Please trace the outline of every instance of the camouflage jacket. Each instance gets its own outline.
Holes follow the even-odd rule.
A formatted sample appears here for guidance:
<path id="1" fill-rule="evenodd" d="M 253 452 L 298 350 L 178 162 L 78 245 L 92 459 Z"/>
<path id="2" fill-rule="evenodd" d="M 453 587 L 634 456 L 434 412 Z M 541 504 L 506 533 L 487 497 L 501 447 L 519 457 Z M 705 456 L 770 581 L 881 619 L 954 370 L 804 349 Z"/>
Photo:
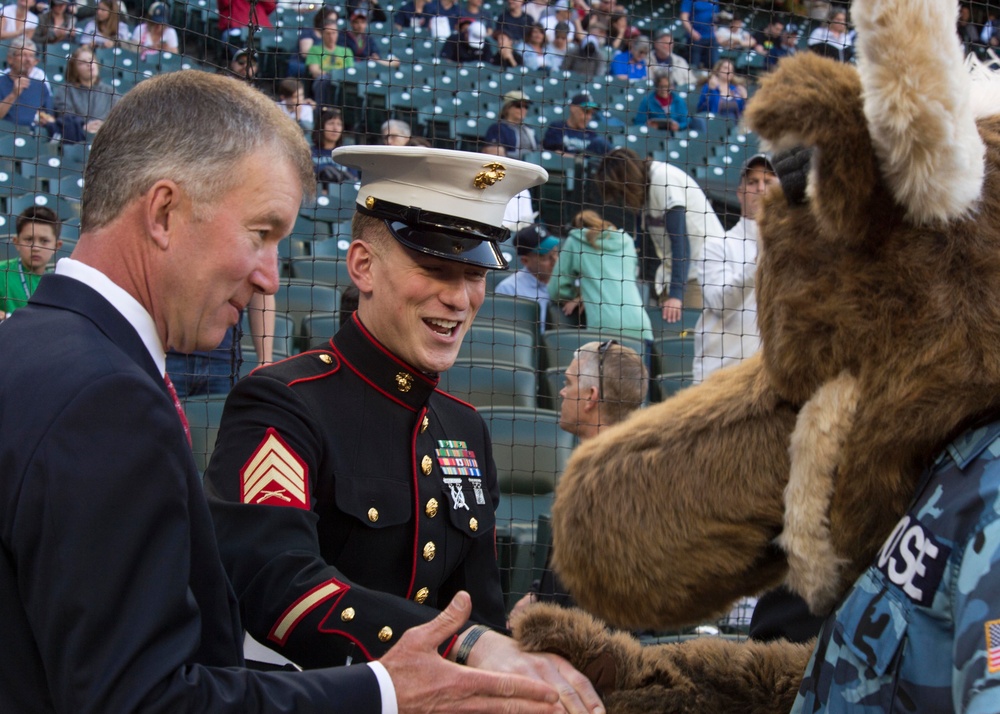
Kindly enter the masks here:
<path id="1" fill-rule="evenodd" d="M 855 584 L 834 615 L 824 625 L 801 686 L 793 712 L 1000 712 L 1000 421 L 965 433 L 946 447 L 924 479 L 909 510 L 893 530 L 872 566 Z"/>

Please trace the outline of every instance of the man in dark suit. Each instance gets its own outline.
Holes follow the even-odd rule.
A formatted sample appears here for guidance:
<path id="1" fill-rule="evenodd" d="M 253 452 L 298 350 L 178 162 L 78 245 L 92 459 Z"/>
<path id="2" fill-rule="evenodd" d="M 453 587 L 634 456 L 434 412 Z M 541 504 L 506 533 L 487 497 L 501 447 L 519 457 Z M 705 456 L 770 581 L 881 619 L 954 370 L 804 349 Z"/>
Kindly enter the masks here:
<path id="1" fill-rule="evenodd" d="M 44 277 L 30 302 L 0 327 L 0 611 L 0 643 L 0 712 L 404 712 L 424 711 L 431 697 L 445 710 L 558 712 L 556 691 L 524 678 L 475 673 L 444 661 L 435 649 L 462 628 L 471 609 L 468 594 L 458 594 L 441 619 L 415 630 L 375 664 L 307 672 L 257 672 L 243 668 L 243 637 L 235 597 L 223 571 L 178 401 L 164 375 L 166 347 L 187 351 L 215 346 L 255 292 L 272 293 L 277 289 L 277 244 L 293 225 L 303 195 L 313 184 L 310 152 L 297 127 L 267 98 L 237 81 L 200 72 L 179 72 L 148 80 L 124 97 L 97 135 L 85 173 L 81 233 L 73 258 L 60 261 L 54 275 Z"/>

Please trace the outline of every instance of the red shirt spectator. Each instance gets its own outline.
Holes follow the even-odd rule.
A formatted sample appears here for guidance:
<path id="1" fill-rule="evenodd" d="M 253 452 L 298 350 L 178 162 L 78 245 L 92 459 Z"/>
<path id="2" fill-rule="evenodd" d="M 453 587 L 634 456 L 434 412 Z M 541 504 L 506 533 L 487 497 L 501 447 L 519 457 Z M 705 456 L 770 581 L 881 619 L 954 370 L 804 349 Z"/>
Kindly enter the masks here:
<path id="1" fill-rule="evenodd" d="M 218 28 L 223 31 L 234 28 L 243 28 L 249 26 L 251 17 L 250 12 L 251 4 L 249 0 L 218 0 L 219 21 Z M 268 16 L 276 10 L 277 1 L 273 0 L 258 0 L 255 9 L 254 20 L 256 25 L 263 28 L 271 28 L 272 24 Z"/>

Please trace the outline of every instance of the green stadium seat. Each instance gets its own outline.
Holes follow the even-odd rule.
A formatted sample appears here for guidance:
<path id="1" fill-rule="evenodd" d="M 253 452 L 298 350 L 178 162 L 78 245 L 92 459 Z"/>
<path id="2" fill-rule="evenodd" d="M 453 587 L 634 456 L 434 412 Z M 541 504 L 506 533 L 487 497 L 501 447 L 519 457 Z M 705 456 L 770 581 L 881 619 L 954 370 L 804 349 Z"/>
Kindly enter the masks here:
<path id="1" fill-rule="evenodd" d="M 448 370 L 441 374 L 439 388 L 455 397 L 478 407 L 495 406 L 520 406 L 533 408 L 537 406 L 537 379 L 534 370 L 512 368 L 508 366 L 499 367 L 492 364 L 472 361 L 457 362 Z"/>
<path id="2" fill-rule="evenodd" d="M 549 369 L 556 368 L 565 370 L 573 360 L 574 354 L 581 346 L 590 342 L 601 342 L 611 339 L 615 339 L 621 344 L 631 348 L 642 356 L 646 350 L 642 340 L 624 337 L 609 330 L 600 332 L 596 330 L 565 328 L 547 330 L 544 336 L 547 354 L 547 364 Z"/>
<path id="3" fill-rule="evenodd" d="M 654 340 L 655 359 L 654 364 L 654 374 L 661 375 L 691 375 L 694 353 L 694 336 L 690 333 L 683 336 L 665 336 Z"/>
<path id="4" fill-rule="evenodd" d="M 537 343 L 534 333 L 524 330 L 482 326 L 474 324 L 469 330 L 463 341 L 458 354 L 458 359 L 526 369 L 537 370 L 538 366 Z"/>
<path id="5" fill-rule="evenodd" d="M 61 220 L 66 221 L 79 217 L 79 204 L 63 199 L 59 195 L 43 193 L 33 193 L 17 196 L 11 196 L 7 212 L 15 216 L 19 214 L 31 205 L 44 206 L 53 210 Z"/>
<path id="6" fill-rule="evenodd" d="M 536 559 L 536 530 L 539 519 L 550 513 L 554 488 L 574 445 L 574 437 L 559 428 L 559 414 L 553 411 L 518 408 L 493 407 L 479 409 L 490 430 L 501 495 L 496 515 L 498 554 L 502 571 L 503 587 L 508 606 L 512 606 L 529 588 Z"/>
<path id="7" fill-rule="evenodd" d="M 679 391 L 693 384 L 693 379 L 691 373 L 678 372 L 672 373 L 655 375 L 651 380 L 651 400 L 658 402 L 665 401 L 676 394 Z"/>
<path id="8" fill-rule="evenodd" d="M 475 319 L 474 325 L 491 326 L 498 328 L 518 329 L 527 331 L 537 336 L 540 331 L 540 307 L 536 300 L 504 295 L 488 294 Z"/>
<path id="9" fill-rule="evenodd" d="M 339 314 L 320 314 L 316 313 L 305 317 L 302 324 L 302 332 L 301 351 L 305 351 L 327 347 L 330 340 L 336 333 L 339 328 Z"/>
<path id="10" fill-rule="evenodd" d="M 291 278 L 299 282 L 314 284 L 342 289 L 352 284 L 347 269 L 346 261 L 335 258 L 326 258 L 311 256 L 291 259 L 289 266 L 289 273 Z"/>
<path id="11" fill-rule="evenodd" d="M 313 314 L 336 314 L 339 310 L 341 292 L 333 286 L 299 281 L 294 278 L 280 285 L 275 296 L 275 309 L 278 315 L 286 315 L 293 320 L 294 324 L 293 334 L 301 333 L 301 328 L 304 318 Z"/>
<path id="12" fill-rule="evenodd" d="M 651 307 L 647 309 L 650 318 L 654 336 L 692 336 L 703 310 L 691 308 L 682 309 L 682 316 L 679 323 L 666 323 L 662 317 L 662 309 L 658 307 Z"/>
<path id="13" fill-rule="evenodd" d="M 273 350 L 272 357 L 275 362 L 297 353 L 296 338 L 298 334 L 298 328 L 292 317 L 283 313 L 279 307 L 275 319 L 275 324 L 273 338 Z M 244 361 L 253 364 L 256 360 L 254 347 L 247 310 L 244 310 L 241 325 L 242 332 L 241 349 L 244 355 Z"/>
<path id="14" fill-rule="evenodd" d="M 207 395 L 196 397 L 190 397 L 184 400 L 182 404 L 190 429 L 192 451 L 198 468 L 199 474 L 203 475 L 210 460 L 215 445 L 227 395 Z"/>

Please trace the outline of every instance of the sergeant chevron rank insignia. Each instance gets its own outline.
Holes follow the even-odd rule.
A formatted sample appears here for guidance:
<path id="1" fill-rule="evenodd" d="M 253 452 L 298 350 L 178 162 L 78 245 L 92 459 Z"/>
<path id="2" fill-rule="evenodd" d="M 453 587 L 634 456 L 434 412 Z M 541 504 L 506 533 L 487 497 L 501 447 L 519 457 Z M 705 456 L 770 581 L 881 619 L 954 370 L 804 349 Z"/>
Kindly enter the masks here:
<path id="1" fill-rule="evenodd" d="M 275 429 L 269 428 L 260 444 L 241 470 L 241 501 L 246 504 L 295 507 L 310 510 L 307 466 L 277 433 Z"/>

